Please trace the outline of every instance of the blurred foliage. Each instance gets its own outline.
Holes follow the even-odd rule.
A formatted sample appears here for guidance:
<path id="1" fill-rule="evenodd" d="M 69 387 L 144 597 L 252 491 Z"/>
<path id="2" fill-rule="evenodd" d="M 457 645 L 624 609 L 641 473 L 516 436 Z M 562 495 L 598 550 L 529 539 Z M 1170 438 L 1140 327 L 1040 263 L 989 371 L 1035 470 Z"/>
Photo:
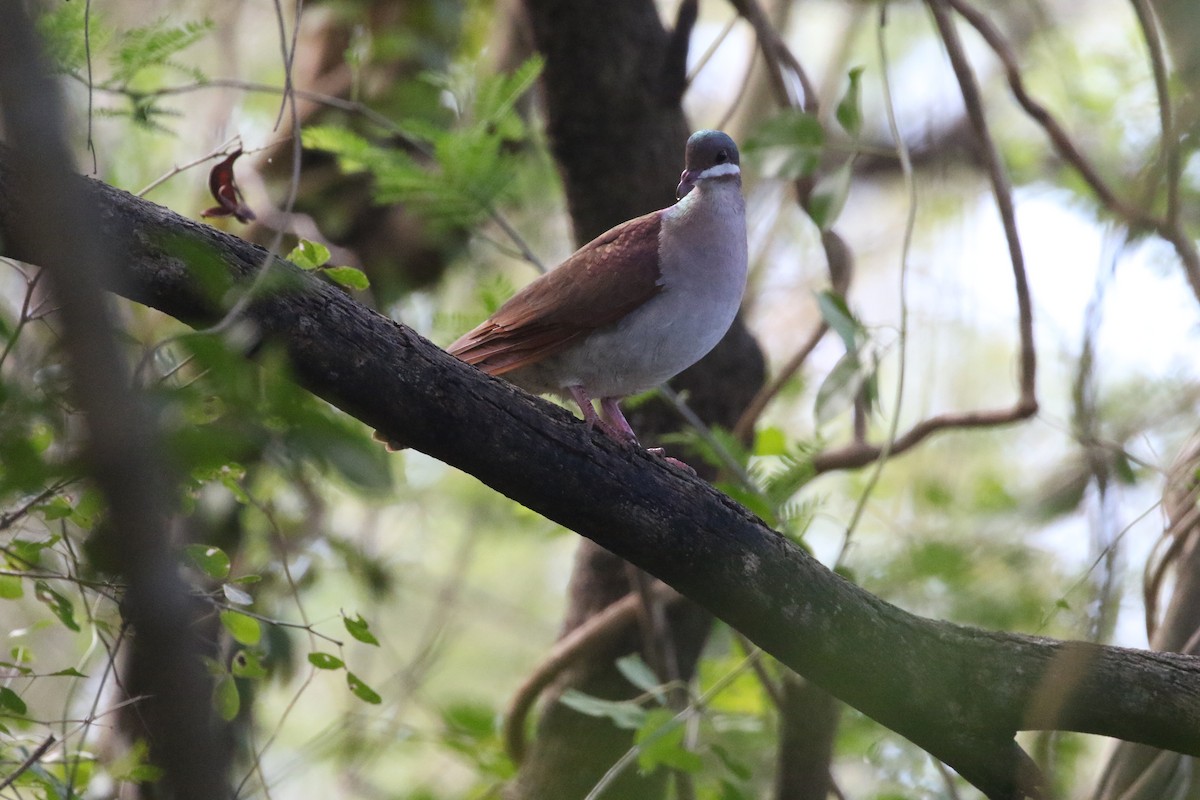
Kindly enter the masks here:
<path id="1" fill-rule="evenodd" d="M 722 471 L 720 488 L 825 561 L 890 601 L 918 613 L 991 628 L 1085 637 L 1109 586 L 1124 593 L 1123 643 L 1139 645 L 1135 581 L 1157 531 L 1153 520 L 1133 525 L 1156 501 L 1161 463 L 1193 428 L 1200 397 L 1193 354 L 1155 325 L 1185 290 L 1140 296 L 1148 284 L 1178 278 L 1172 256 L 1138 248 L 1139 230 L 1114 247 L 1133 283 L 1110 293 L 1114 334 L 1098 345 L 1094 432 L 1108 457 L 1082 442 L 1070 408 L 1079 348 L 1073 317 L 1061 310 L 1092 290 L 1073 240 L 1031 266 L 1040 335 L 1042 415 L 1020 428 L 947 433 L 888 463 L 855 530 L 848 530 L 866 475 L 817 475 L 812 457 L 853 435 L 857 406 L 865 432 L 877 441 L 894 413 L 905 423 L 948 409 L 1001 406 L 1012 391 L 1012 333 L 988 274 L 1002 248 L 980 231 L 988 187 L 959 163 L 920 172 L 909 381 L 901 409 L 890 408 L 896 357 L 895 269 L 902 212 L 893 167 L 860 174 L 864 160 L 894 161 L 880 102 L 881 69 L 909 78 L 897 116 L 915 140 L 937 141 L 958 106 L 928 79 L 936 46 L 920 7 L 891 6 L 894 64 L 879 64 L 872 26 L 847 18 L 845 40 L 826 61 L 831 94 L 822 113 L 753 109 L 742 134 L 756 267 L 749 319 L 777 365 L 792 356 L 799 335 L 823 319 L 831 335 L 769 407 L 748 447 L 720 429 L 676 437 Z M 515 771 L 501 745 L 497 722 L 508 696 L 555 636 L 573 539 L 545 520 L 420 454 L 386 455 L 363 426 L 295 387 L 282 354 L 234 325 L 224 336 L 184 332 L 176 322 L 123 303 L 127 352 L 163 430 L 178 488 L 180 567 L 222 639 L 207 664 L 218 680 L 213 708 L 236 725 L 243 794 L 277 798 L 352 793 L 430 799 L 494 796 Z M 12 790 L 31 798 L 97 797 L 114 783 L 155 781 L 143 742 L 115 746 L 107 705 L 121 639 L 120 592 L 107 567 L 120 540 L 79 460 L 82 430 L 57 345 L 54 310 L 33 267 L 0 264 L 0 611 L 8 632 L 0 658 L 0 777 L 14 769 L 52 732 L 65 742 L 18 776 Z M 343 171 L 370 176 L 376 202 L 409 204 L 424 225 L 470 229 L 471 242 L 439 286 L 399 301 L 401 315 L 425 334 L 451 338 L 499 306 L 533 271 L 512 257 L 515 243 L 494 229 L 505 214 L 539 251 L 566 253 L 567 239 L 537 114 L 523 107 L 543 66 L 535 57 L 499 76 L 489 68 L 498 7 L 473 2 L 466 15 L 437 3 L 397 30 L 358 26 L 343 54 L 360 98 L 390 57 L 448 65 L 400 80 L 371 121 L 346 110 L 304 130 L 304 145 L 332 154 Z M 269 8 L 202 6 L 148 21 L 142 9 L 122 2 L 90 7 L 80 2 L 49 3 L 40 26 L 83 131 L 87 121 L 107 179 L 131 185 L 176 170 L 165 191 L 180 209 L 203 207 L 203 174 L 174 167 L 215 149 L 216 130 L 238 130 L 252 147 L 271 145 L 279 97 L 249 91 L 207 101 L 171 82 L 205 83 L 212 76 L 283 83 L 278 51 L 262 44 L 278 24 Z M 1009 10 L 1027 82 L 1129 202 L 1159 210 L 1165 202 L 1153 86 L 1137 30 L 1121 15 L 1078 17 L 1050 3 L 1037 25 Z M 701 662 L 687 720 L 643 662 L 622 662 L 634 701 L 565 695 L 562 702 L 637 732 L 636 770 L 665 765 L 691 774 L 702 800 L 764 797 L 772 785 L 778 711 L 732 635 L 719 628 Z M 980 67 L 990 117 L 1021 200 L 1045 198 L 1107 236 L 1116 222 L 1009 101 L 1001 75 Z M 920 751 L 852 711 L 838 728 L 836 776 L 845 796 L 879 798 L 954 796 L 959 789 Z M 1085 785 L 1095 766 L 1096 744 L 1083 736 L 1052 735 L 1031 742 L 1063 798 Z M 856 281 L 846 298 L 831 293 L 812 242 L 836 227 L 856 247 Z M 303 239 L 289 258 L 355 292 L 372 288 L 318 239 Z M 167 242 L 219 301 L 232 290 L 210 257 Z M 1097 462 L 1112 470 L 1119 534 L 1099 536 Z M 1197 208 L 1194 135 L 1181 136 L 1183 208 Z M 813 183 L 813 203 L 797 211 L 778 189 L 796 179 Z M 804 58 L 822 59 L 828 26 L 808 24 Z M 461 24 L 458 50 L 415 31 Z M 332 13 L 360 21 L 370 4 L 336 3 Z M 1114 582 L 1097 574 L 1112 553 L 1127 560 Z M 334 207 L 325 224 L 348 224 L 357 209 Z M 1162 368 L 1144 362 L 1175 347 L 1181 354 Z M 725 108 L 703 107 L 698 124 L 721 118 Z M 859 14 L 853 4 L 826 4 L 828 14 Z M 947 257 L 940 251 L 960 235 L 969 245 Z M 1031 254 L 1061 231 L 1029 237 Z M 781 667 L 764 658 L 761 676 L 776 678 Z M 968 263 L 960 273 L 938 267 L 946 259 Z M 725 23 L 702 18 L 698 36 Z"/>
<path id="2" fill-rule="evenodd" d="M 508 150 L 526 139 L 525 123 L 516 112 L 516 105 L 541 73 L 541 59 L 533 58 L 509 75 L 474 78 L 427 76 L 427 80 L 442 89 L 453 102 L 458 124 L 446 130 L 416 119 L 402 120 L 400 126 L 417 152 L 413 155 L 400 148 L 378 145 L 343 127 L 319 126 L 306 128 L 302 136 L 305 147 L 335 153 L 342 169 L 349 172 L 369 172 L 374 179 L 376 201 L 383 203 L 404 203 L 423 210 L 430 221 L 448 227 L 475 225 L 492 213 L 496 203 L 508 198 L 516 172 L 516 162 Z"/>

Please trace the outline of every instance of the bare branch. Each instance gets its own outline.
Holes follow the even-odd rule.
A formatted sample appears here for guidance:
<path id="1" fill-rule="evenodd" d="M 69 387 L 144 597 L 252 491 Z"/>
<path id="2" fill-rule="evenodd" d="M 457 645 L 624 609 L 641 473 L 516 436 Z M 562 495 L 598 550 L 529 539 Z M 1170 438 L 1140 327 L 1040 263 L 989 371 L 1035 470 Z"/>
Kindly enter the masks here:
<path id="1" fill-rule="evenodd" d="M 1020 396 L 1016 409 L 1031 414 L 1036 411 L 1036 356 L 1033 335 L 1032 309 L 1023 253 L 1017 229 L 1011 185 L 997 146 L 990 133 L 978 85 L 953 22 L 947 10 L 947 0 L 931 0 L 930 6 L 937 26 L 946 48 L 957 79 L 969 118 L 984 151 L 985 163 L 1004 230 L 1013 271 L 1019 319 L 1020 341 Z"/>
<path id="2" fill-rule="evenodd" d="M 759 48 L 767 64 L 772 85 L 779 106 L 801 108 L 810 113 L 816 113 L 819 102 L 814 85 L 797 59 L 756 0 L 729 0 L 735 9 L 754 28 L 759 44 Z M 787 85 L 788 71 L 800 85 L 804 97 L 798 99 L 793 97 Z"/>
<path id="3" fill-rule="evenodd" d="M 1131 0 L 1145 39 L 1155 84 L 1160 116 L 1160 147 L 1167 185 L 1167 206 L 1164 223 L 1173 229 L 1178 227 L 1180 204 L 1180 155 L 1175 129 L 1173 105 L 1170 93 L 1166 56 L 1155 13 L 1147 0 Z"/>
<path id="4" fill-rule="evenodd" d="M 1168 218 L 1160 218 L 1119 198 L 1091 163 L 1076 146 L 1067 132 L 1046 107 L 1029 95 L 1014 53 L 998 30 L 983 13 L 971 6 L 964 0 L 944 0 L 977 31 L 1002 62 L 1007 80 L 1017 102 L 1046 133 L 1059 156 L 1076 170 L 1095 194 L 1102 205 L 1132 229 L 1152 229 L 1173 245 L 1180 260 L 1193 294 L 1200 300 L 1200 252 L 1191 238 Z M 1154 36 L 1146 28 L 1148 46 Z M 1164 95 L 1160 94 L 1160 114 Z"/>

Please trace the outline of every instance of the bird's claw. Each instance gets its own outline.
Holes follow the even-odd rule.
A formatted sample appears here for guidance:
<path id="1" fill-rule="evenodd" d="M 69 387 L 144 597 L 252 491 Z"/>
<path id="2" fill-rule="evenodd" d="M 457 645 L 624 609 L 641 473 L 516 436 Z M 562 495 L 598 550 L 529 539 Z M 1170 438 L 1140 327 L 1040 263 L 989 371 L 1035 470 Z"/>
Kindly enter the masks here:
<path id="1" fill-rule="evenodd" d="M 696 470 L 686 463 L 673 457 L 666 456 L 664 447 L 656 447 L 654 448 L 649 448 L 645 451 L 650 454 L 664 459 L 667 463 L 684 471 L 694 477 L 698 477 Z"/>

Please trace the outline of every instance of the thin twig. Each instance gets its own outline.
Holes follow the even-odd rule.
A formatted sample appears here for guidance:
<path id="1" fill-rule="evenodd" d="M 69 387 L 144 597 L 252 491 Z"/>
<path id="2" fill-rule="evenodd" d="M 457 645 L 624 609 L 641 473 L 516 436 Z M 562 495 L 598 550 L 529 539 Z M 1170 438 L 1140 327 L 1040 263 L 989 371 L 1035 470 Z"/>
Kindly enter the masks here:
<path id="1" fill-rule="evenodd" d="M 1160 146 L 1167 184 L 1167 195 L 1165 223 L 1172 228 L 1177 228 L 1179 223 L 1180 197 L 1180 154 L 1175 131 L 1174 115 L 1170 92 L 1166 57 L 1156 16 L 1150 4 L 1144 0 L 1131 0 L 1145 40 L 1152 69 L 1159 108 L 1160 124 Z"/>
<path id="2" fill-rule="evenodd" d="M 229 149 L 240 137 L 234 136 L 207 154 L 182 165 L 177 165 L 134 194 L 139 197 L 143 197 L 151 191 L 171 178 L 185 171 L 215 158 L 229 155 Z"/>
<path id="3" fill-rule="evenodd" d="M 990 134 L 978 86 L 947 8 L 961 6 L 961 0 L 928 0 L 960 86 L 968 116 L 980 141 L 1010 253 L 1018 310 L 1019 350 L 1019 396 L 1015 405 L 1004 409 L 946 413 L 922 420 L 891 442 L 889 454 L 898 455 L 910 449 L 935 432 L 951 429 L 993 427 L 1020 421 L 1035 415 L 1038 408 L 1036 393 L 1036 353 L 1033 335 L 1032 305 L 1016 223 L 1011 188 L 996 145 Z M 832 470 L 857 468 L 872 462 L 884 452 L 884 447 L 857 442 L 835 450 L 819 454 L 813 458 L 814 471 L 818 474 Z"/>
<path id="4" fill-rule="evenodd" d="M 33 319 L 30 309 L 36 286 L 44 271 L 38 268 L 32 278 L 26 278 L 26 289 L 18 319 L 10 336 L 3 350 L 0 354 L 0 366 L 2 366 L 14 347 L 25 325 Z"/>
<path id="5" fill-rule="evenodd" d="M 1013 50 L 1001 33 L 983 13 L 971 6 L 964 0 L 945 0 L 948 4 L 978 32 L 1002 63 L 1007 81 L 1018 104 L 1048 135 L 1059 157 L 1075 168 L 1103 205 L 1134 226 L 1154 227 L 1154 222 L 1146 213 L 1125 204 L 1108 185 L 1097 169 L 1080 151 L 1066 131 L 1045 106 L 1033 98 L 1026 89 L 1021 69 Z"/>
<path id="6" fill-rule="evenodd" d="M 1044 106 L 1029 95 L 1014 53 L 1003 36 L 984 14 L 963 0 L 944 0 L 979 33 L 1003 64 L 1006 77 L 1014 97 L 1025 112 L 1045 131 L 1059 156 L 1076 170 L 1093 192 L 1101 204 L 1131 228 L 1154 230 L 1175 248 L 1192 292 L 1200 301 L 1200 253 L 1191 237 L 1176 224 L 1172 224 L 1168 218 L 1158 218 L 1150 212 L 1136 207 L 1119 198 L 1099 173 L 1097 169 L 1080 151 L 1062 126 Z"/>
<path id="7" fill-rule="evenodd" d="M 808 338 L 786 364 L 781 367 L 775 377 L 755 395 L 742 413 L 733 429 L 733 434 L 736 439 L 743 440 L 750 435 L 757 421 L 767 406 L 796 374 L 828 331 L 829 325 L 822 320 L 810 334 Z"/>
<path id="8" fill-rule="evenodd" d="M 767 671 L 760 657 L 752 663 L 751 667 L 762 687 L 776 709 L 781 709 L 784 705 L 783 689 L 780 685 Z M 731 633 L 747 656 L 755 651 L 756 645 L 743 634 L 734 629 L 730 628 Z"/>
<path id="9" fill-rule="evenodd" d="M 29 512 L 33 507 L 43 502 L 50 497 L 60 492 L 78 479 L 61 480 L 52 484 L 17 509 L 0 515 L 0 531 L 5 530 L 10 527 L 19 519 Z"/>
<path id="10" fill-rule="evenodd" d="M 662 384 L 658 388 L 684 420 L 690 425 L 719 458 L 723 467 L 736 477 L 746 489 L 761 494 L 760 490 L 742 464 L 715 435 L 712 430 L 687 403 L 682 396 L 667 384 Z"/>
<path id="11" fill-rule="evenodd" d="M 0 781 L 0 791 L 6 788 L 10 785 L 26 771 L 36 764 L 54 744 L 58 741 L 54 735 L 50 734 L 38 747 L 33 750 L 30 754 L 16 769 L 16 770 Z"/>
<path id="12" fill-rule="evenodd" d="M 912 160 L 895 114 L 895 106 L 890 77 L 890 61 L 886 44 L 887 4 L 886 0 L 880 6 L 876 35 L 885 111 L 890 133 L 896 143 L 907 201 L 904 235 L 900 254 L 898 355 L 897 377 L 889 428 L 870 476 L 859 497 L 844 533 L 841 546 L 835 564 L 841 565 L 848 553 L 854 532 L 860 522 L 868 501 L 878 483 L 895 443 L 899 428 L 899 420 L 904 393 L 907 358 L 908 323 L 908 297 L 907 282 L 910 254 L 915 227 L 917 207 L 917 197 Z"/>
<path id="13" fill-rule="evenodd" d="M 686 77 L 686 84 L 690 85 L 695 78 L 705 67 L 732 31 L 740 17 L 736 15 L 729 19 L 718 35 L 705 51 L 697 60 L 691 71 Z"/>
<path id="14" fill-rule="evenodd" d="M 808 113 L 817 113 L 819 102 L 814 85 L 797 59 L 756 0 L 730 0 L 731 4 L 752 26 L 758 39 L 760 48 L 768 67 L 773 89 L 781 106 L 801 108 Z M 793 97 L 787 86 L 785 70 L 792 74 L 801 87 L 803 97 L 799 99 Z"/>
<path id="15" fill-rule="evenodd" d="M 1020 395 L 1017 407 L 1036 411 L 1036 355 L 1033 337 L 1033 314 L 1023 252 L 1017 228 L 1011 183 L 996 144 L 990 132 L 978 84 L 949 11 L 949 0 L 932 0 L 930 6 L 960 88 L 969 119 L 979 139 L 998 211 L 1001 218 L 1012 266 L 1019 319 L 1020 343 Z"/>

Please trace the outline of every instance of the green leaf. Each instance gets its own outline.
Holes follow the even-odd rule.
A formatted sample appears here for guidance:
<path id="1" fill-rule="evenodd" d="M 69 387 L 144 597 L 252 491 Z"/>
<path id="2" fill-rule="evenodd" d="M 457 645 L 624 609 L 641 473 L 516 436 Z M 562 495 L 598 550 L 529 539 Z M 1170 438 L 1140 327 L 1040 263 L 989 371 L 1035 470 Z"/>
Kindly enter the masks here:
<path id="1" fill-rule="evenodd" d="M 303 128 L 301 139 L 304 146 L 309 149 L 329 151 L 335 155 L 341 168 L 347 172 L 357 172 L 370 171 L 372 166 L 377 164 L 378 150 L 364 138 L 353 132 L 341 127 L 317 125 Z M 327 255 L 325 260 L 315 264 L 313 268 L 320 266 L 328 260 Z M 288 256 L 294 263 L 300 263 Z"/>
<path id="2" fill-rule="evenodd" d="M 245 470 L 240 464 L 229 464 L 221 467 L 217 472 L 216 477 L 233 495 L 239 504 L 249 505 L 251 501 L 249 496 L 239 481 L 245 476 Z"/>
<path id="3" fill-rule="evenodd" d="M 308 653 L 307 659 L 311 665 L 319 669 L 326 670 L 335 670 L 344 668 L 345 664 L 340 658 L 328 653 L 317 651 Z"/>
<path id="4" fill-rule="evenodd" d="M 442 709 L 441 716 L 447 730 L 479 742 L 485 741 L 493 737 L 496 731 L 496 715 L 494 709 L 486 704 L 467 702 L 456 702 Z"/>
<path id="5" fill-rule="evenodd" d="M 65 668 L 52 673 L 48 676 L 55 677 L 55 676 L 62 677 L 74 677 L 84 678 L 89 677 L 78 670 L 74 668 Z"/>
<path id="6" fill-rule="evenodd" d="M 749 153 L 760 152 L 764 159 L 770 158 L 773 163 L 768 163 L 766 171 L 780 178 L 789 180 L 812 174 L 819 165 L 825 137 L 820 121 L 816 116 L 796 109 L 789 109 L 763 123 L 755 134 L 747 140 L 745 150 Z"/>
<path id="7" fill-rule="evenodd" d="M 21 598 L 23 595 L 23 587 L 21 578 L 11 575 L 2 575 L 0 578 L 0 599 L 4 599 L 8 600 Z"/>
<path id="8" fill-rule="evenodd" d="M 755 149 L 776 146 L 819 148 L 824 144 L 824 132 L 818 116 L 796 109 L 788 109 L 761 124 L 757 132 L 747 140 L 747 149 Z"/>
<path id="9" fill-rule="evenodd" d="M 728 771 L 740 780 L 747 781 L 752 777 L 752 772 L 751 768 L 741 761 L 735 758 L 723 747 L 718 744 L 713 744 L 711 747 L 712 752 L 716 755 Z"/>
<path id="10" fill-rule="evenodd" d="M 638 729 L 646 719 L 646 710 L 632 701 L 616 701 L 606 700 L 589 695 L 574 689 L 568 689 L 559 697 L 559 702 L 576 711 L 588 716 L 610 718 L 617 727 L 628 730 Z"/>
<path id="11" fill-rule="evenodd" d="M 288 254 L 287 259 L 300 268 L 306 270 L 312 270 L 320 268 L 328 262 L 331 256 L 330 251 L 324 245 L 301 238 L 295 248 Z"/>
<path id="12" fill-rule="evenodd" d="M 161 779 L 164 773 L 163 769 L 155 765 L 147 763 L 143 763 L 138 765 L 131 770 L 125 778 L 126 781 L 140 784 L 147 783 L 154 783 Z"/>
<path id="13" fill-rule="evenodd" d="M 365 702 L 372 704 L 380 704 L 383 698 L 351 671 L 347 671 L 347 683 L 353 694 Z"/>
<path id="14" fill-rule="evenodd" d="M 661 690 L 661 682 L 651 668 L 645 663 L 640 654 L 635 653 L 622 657 L 615 662 L 619 672 L 636 687 L 652 694 L 661 702 L 666 702 Z"/>
<path id="15" fill-rule="evenodd" d="M 35 596 L 50 609 L 61 622 L 72 631 L 79 632 L 80 628 L 74 617 L 73 605 L 69 599 L 51 588 L 45 581 L 35 581 Z"/>
<path id="16" fill-rule="evenodd" d="M 35 507 L 35 510 L 39 512 L 46 521 L 55 521 L 61 519 L 69 518 L 74 510 L 68 498 L 59 495 L 52 498 L 48 501 Z"/>
<path id="17" fill-rule="evenodd" d="M 261 639 L 262 631 L 258 620 L 245 614 L 229 610 L 222 610 L 219 615 L 222 624 L 234 639 L 241 644 L 251 646 L 257 645 Z"/>
<path id="18" fill-rule="evenodd" d="M 822 231 L 830 230 L 842 212 L 852 184 L 853 171 L 852 173 L 853 158 L 847 160 L 834 172 L 823 177 L 814 188 L 807 211 L 816 226 Z"/>
<path id="19" fill-rule="evenodd" d="M 127 751 L 113 759 L 106 766 L 106 770 L 113 779 L 119 781 L 144 783 L 158 780 L 162 775 L 162 770 L 145 762 L 149 750 L 147 742 L 139 738 Z"/>
<path id="20" fill-rule="evenodd" d="M 230 560 L 227 554 L 220 548 L 213 546 L 201 544 L 192 544 L 185 547 L 185 552 L 195 565 L 207 576 L 215 580 L 224 580 L 230 573 Z"/>
<path id="21" fill-rule="evenodd" d="M 480 80 L 473 109 L 474 116 L 481 122 L 492 127 L 503 125 L 507 118 L 514 116 L 513 112 L 517 103 L 534 85 L 544 66 L 544 61 L 539 55 L 535 55 L 508 74 L 487 75 Z"/>
<path id="22" fill-rule="evenodd" d="M 861 130 L 862 117 L 861 106 L 861 78 L 864 71 L 863 67 L 859 66 L 851 69 L 848 74 L 849 84 L 846 92 L 841 99 L 836 110 L 836 118 L 846 132 L 856 140 Z"/>
<path id="23" fill-rule="evenodd" d="M 322 273 L 337 284 L 350 289 L 359 290 L 364 290 L 370 287 L 369 280 L 364 272 L 356 268 L 348 266 L 323 268 Z"/>
<path id="24" fill-rule="evenodd" d="M 10 541 L 5 548 L 6 562 L 19 569 L 37 567 L 41 566 L 41 559 L 42 551 L 54 545 L 60 538 L 56 536 L 48 539 L 33 541 L 18 538 Z"/>
<path id="25" fill-rule="evenodd" d="M 342 618 L 346 629 L 352 637 L 362 642 L 373 645 L 379 646 L 379 643 L 375 636 L 370 632 L 368 623 L 361 615 L 357 615 L 353 620 L 342 612 Z"/>
<path id="26" fill-rule="evenodd" d="M 753 448 L 754 456 L 784 456 L 787 452 L 786 436 L 780 428 L 771 426 L 755 430 L 755 438 Z"/>
<path id="27" fill-rule="evenodd" d="M 867 366 L 862 363 L 858 351 L 849 351 L 843 355 L 819 387 L 815 403 L 815 413 L 818 427 L 824 425 L 852 406 L 873 371 L 873 366 Z"/>
<path id="28" fill-rule="evenodd" d="M 648 772 L 660 766 L 664 766 L 694 774 L 702 768 L 703 762 L 698 754 L 686 748 L 684 740 L 686 730 L 674 712 L 668 709 L 656 709 L 647 713 L 645 722 L 635 735 L 635 742 L 639 747 L 638 760 L 639 768 L 644 772 Z"/>
<path id="29" fill-rule="evenodd" d="M 27 712 L 27 707 L 25 703 L 22 699 L 15 691 L 8 687 L 0 687 L 0 708 L 8 711 L 18 716 L 24 716 Z"/>
<path id="30" fill-rule="evenodd" d="M 240 708 L 240 694 L 234 678 L 227 675 L 218 680 L 214 688 L 213 705 L 221 719 L 227 722 L 234 720 L 238 715 Z"/>
<path id="31" fill-rule="evenodd" d="M 237 605 L 248 606 L 253 603 L 253 597 L 248 593 L 241 589 L 236 587 L 229 583 L 222 584 L 222 591 L 227 600 L 231 603 Z"/>
<path id="32" fill-rule="evenodd" d="M 752 795 L 743 790 L 728 780 L 722 779 L 720 782 L 721 789 L 717 800 L 751 800 Z"/>
<path id="33" fill-rule="evenodd" d="M 842 339 L 847 350 L 855 350 L 865 337 L 865 328 L 851 312 L 844 298 L 831 290 L 824 290 L 817 293 L 817 300 L 820 313 L 825 321 Z"/>
<path id="34" fill-rule="evenodd" d="M 230 662 L 232 675 L 239 678 L 258 679 L 267 677 L 268 673 L 263 661 L 263 655 L 257 652 L 243 649 L 238 651 Z"/>

